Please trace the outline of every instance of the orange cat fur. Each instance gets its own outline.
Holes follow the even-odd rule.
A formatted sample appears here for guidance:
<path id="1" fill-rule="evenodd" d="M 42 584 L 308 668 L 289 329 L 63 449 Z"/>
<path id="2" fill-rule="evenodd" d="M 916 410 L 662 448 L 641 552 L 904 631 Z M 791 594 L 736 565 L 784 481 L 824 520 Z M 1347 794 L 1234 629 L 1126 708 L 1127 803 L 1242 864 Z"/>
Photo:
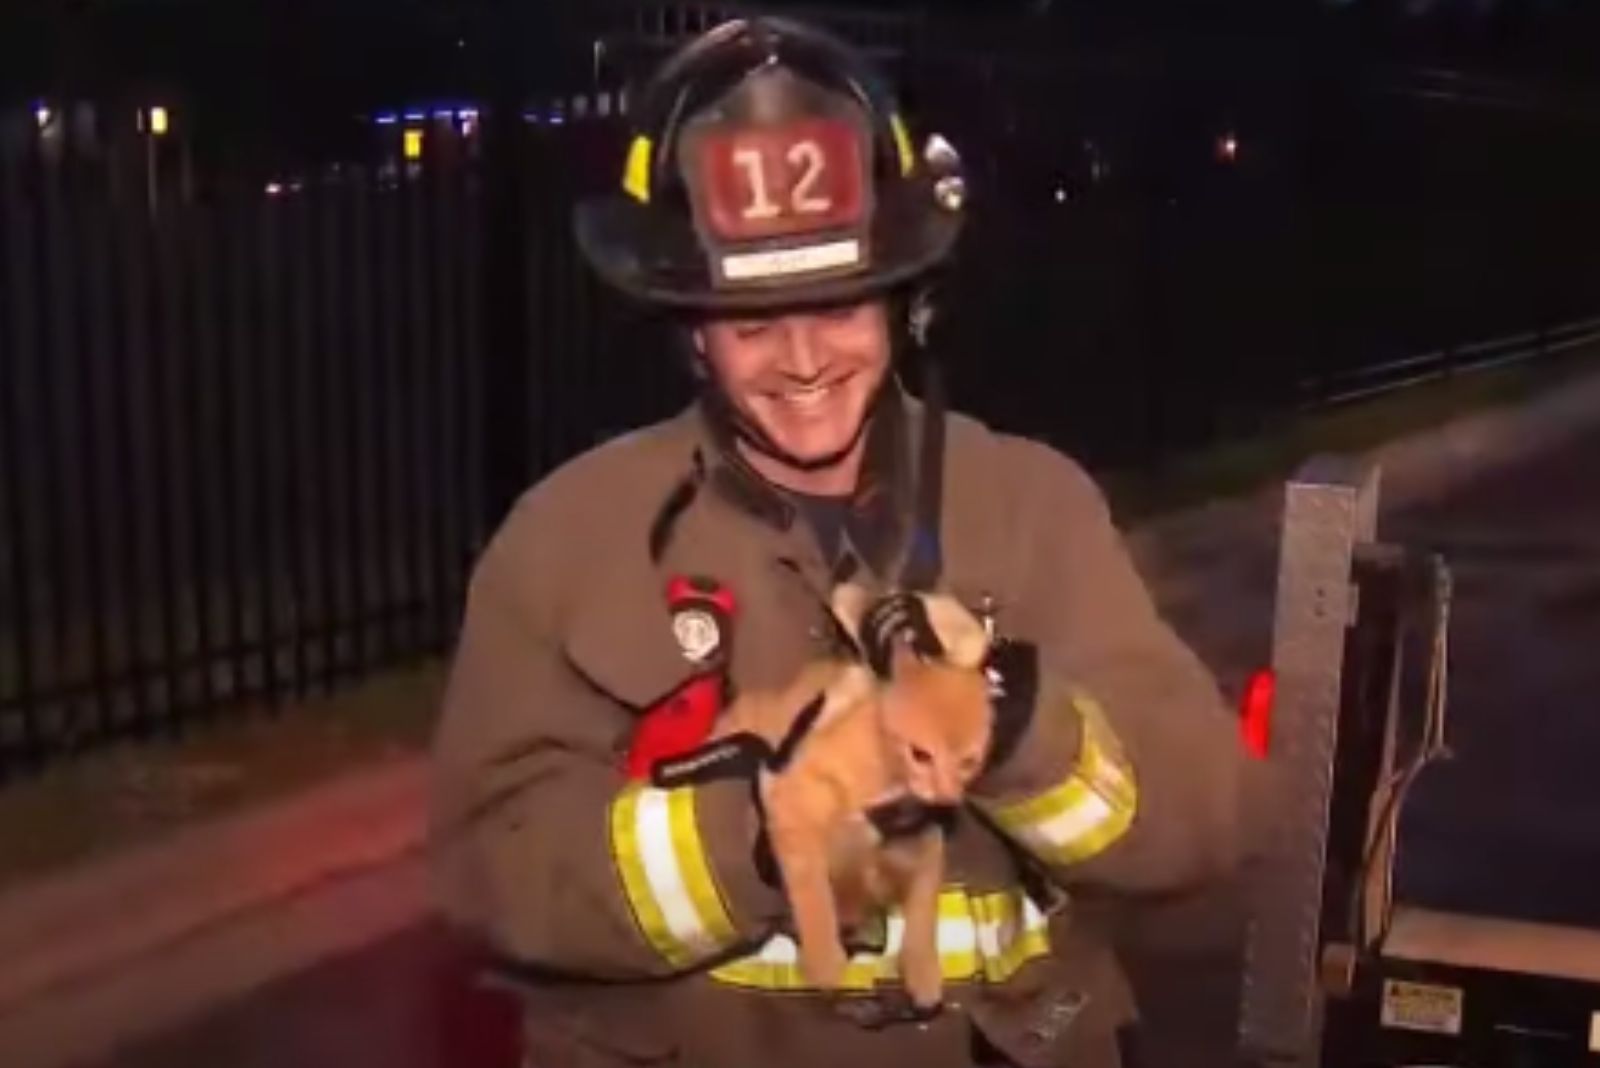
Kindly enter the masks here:
<path id="1" fill-rule="evenodd" d="M 835 660 L 810 663 L 790 686 L 776 692 L 746 694 L 733 703 L 718 724 L 718 737 L 746 730 L 777 746 L 787 736 L 798 714 L 820 693 L 825 699 L 820 713 L 783 771 L 765 776 L 762 787 L 769 840 L 789 895 L 804 976 L 821 988 L 837 988 L 848 960 L 838 932 L 861 923 L 878 911 L 899 905 L 905 918 L 899 969 L 914 1003 L 928 1009 L 940 1003 L 942 982 L 937 944 L 938 897 L 944 870 L 944 839 L 939 823 L 929 822 L 909 835 L 884 838 L 867 816 L 875 807 L 907 799 L 933 806 L 956 806 L 987 755 L 992 715 L 982 665 L 988 640 L 980 625 L 957 601 L 921 594 L 933 628 L 946 648 L 946 660 L 924 660 L 897 641 L 887 681 L 879 679 L 864 664 Z M 857 587 L 841 586 L 834 596 L 834 611 L 855 638 L 868 596 Z"/>

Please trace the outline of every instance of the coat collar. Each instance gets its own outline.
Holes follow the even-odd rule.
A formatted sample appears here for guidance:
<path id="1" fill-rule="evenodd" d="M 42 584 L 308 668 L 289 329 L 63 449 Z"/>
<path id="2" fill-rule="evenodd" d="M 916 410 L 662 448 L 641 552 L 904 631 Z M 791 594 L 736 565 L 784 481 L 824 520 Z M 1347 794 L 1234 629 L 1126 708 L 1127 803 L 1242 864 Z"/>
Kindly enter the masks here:
<path id="1" fill-rule="evenodd" d="M 825 600 L 836 577 L 792 499 L 760 477 L 712 428 L 698 404 L 675 418 L 665 438 L 671 458 L 660 471 L 678 471 L 656 505 L 648 549 L 642 538 L 636 553 L 626 553 L 592 575 L 590 591 L 568 620 L 565 647 L 572 662 L 590 681 L 635 707 L 645 707 L 682 684 L 695 670 L 677 646 L 664 596 L 667 571 L 725 576 L 743 600 L 768 604 L 767 617 L 788 616 Z M 872 538 L 853 536 L 854 547 L 877 581 L 887 581 L 907 530 L 913 480 L 912 426 L 921 409 L 891 381 L 875 408 L 860 485 L 852 499 L 852 521 L 876 532 Z M 792 588 L 760 593 L 742 584 L 770 578 Z M 777 660 L 759 663 L 759 677 L 777 677 Z"/>

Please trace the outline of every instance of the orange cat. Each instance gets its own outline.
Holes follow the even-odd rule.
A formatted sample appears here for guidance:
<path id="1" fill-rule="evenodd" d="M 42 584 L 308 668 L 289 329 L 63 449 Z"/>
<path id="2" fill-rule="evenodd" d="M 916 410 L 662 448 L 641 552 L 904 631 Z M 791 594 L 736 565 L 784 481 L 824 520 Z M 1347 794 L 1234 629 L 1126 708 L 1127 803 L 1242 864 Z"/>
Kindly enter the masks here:
<path id="1" fill-rule="evenodd" d="M 915 1006 L 928 1010 L 940 1004 L 942 983 L 937 942 L 938 898 L 944 871 L 944 837 L 939 821 L 928 818 L 926 806 L 956 806 L 986 758 L 993 716 L 982 666 L 988 647 L 987 634 L 975 618 L 951 597 L 917 594 L 944 656 L 924 660 L 905 639 L 894 638 L 886 680 L 859 661 L 830 660 L 810 664 L 790 686 L 776 693 L 750 693 L 733 702 L 717 725 L 718 738 L 749 731 L 779 749 L 789 736 L 798 716 L 821 695 L 821 708 L 781 772 L 763 774 L 762 791 L 769 840 L 791 903 L 804 976 L 820 988 L 837 988 L 848 961 L 839 933 L 897 905 L 905 917 L 899 969 Z M 834 593 L 833 611 L 859 647 L 868 594 L 857 586 L 843 585 Z"/>

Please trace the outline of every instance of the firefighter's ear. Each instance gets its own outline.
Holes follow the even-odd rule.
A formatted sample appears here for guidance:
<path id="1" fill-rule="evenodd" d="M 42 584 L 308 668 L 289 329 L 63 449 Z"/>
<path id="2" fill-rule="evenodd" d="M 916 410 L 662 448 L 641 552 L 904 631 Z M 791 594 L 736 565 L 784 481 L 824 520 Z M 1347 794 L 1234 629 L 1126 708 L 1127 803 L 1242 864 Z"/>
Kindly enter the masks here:
<path id="1" fill-rule="evenodd" d="M 702 322 L 684 316 L 672 321 L 670 333 L 675 351 L 682 364 L 697 383 L 709 379 L 709 369 L 707 363 L 707 343 Z"/>

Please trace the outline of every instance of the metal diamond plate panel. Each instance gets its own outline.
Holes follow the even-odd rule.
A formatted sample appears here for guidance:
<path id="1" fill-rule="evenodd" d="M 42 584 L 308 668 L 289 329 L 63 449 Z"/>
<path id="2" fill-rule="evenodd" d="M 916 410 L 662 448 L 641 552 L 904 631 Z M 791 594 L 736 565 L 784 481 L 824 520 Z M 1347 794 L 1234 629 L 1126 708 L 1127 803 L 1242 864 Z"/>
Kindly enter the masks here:
<path id="1" fill-rule="evenodd" d="M 1378 468 L 1322 456 L 1308 463 L 1286 487 L 1273 640 L 1277 693 L 1273 722 L 1272 756 L 1293 784 L 1275 827 L 1271 853 L 1254 884 L 1240 1020 L 1241 1047 L 1246 1054 L 1275 1065 L 1315 1065 L 1319 999 L 1317 986 L 1319 925 L 1346 635 L 1356 612 L 1352 564 L 1357 546 L 1375 541 L 1379 477 Z"/>

